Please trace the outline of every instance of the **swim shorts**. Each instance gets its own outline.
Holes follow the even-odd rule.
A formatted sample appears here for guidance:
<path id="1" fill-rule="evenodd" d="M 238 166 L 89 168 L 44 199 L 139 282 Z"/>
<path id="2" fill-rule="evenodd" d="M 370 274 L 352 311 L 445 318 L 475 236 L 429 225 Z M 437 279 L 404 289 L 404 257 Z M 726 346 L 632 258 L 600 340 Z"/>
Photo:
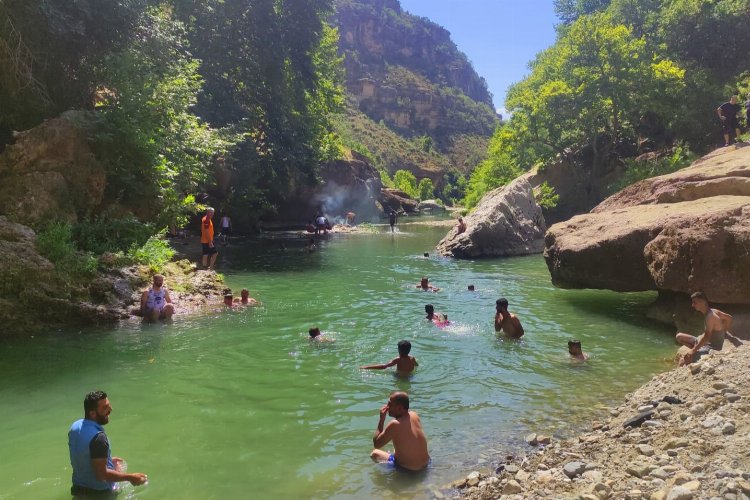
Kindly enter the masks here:
<path id="1" fill-rule="evenodd" d="M 218 251 L 215 246 L 215 244 L 212 248 L 208 243 L 202 243 L 202 254 L 205 255 L 212 255 L 218 252 Z"/>

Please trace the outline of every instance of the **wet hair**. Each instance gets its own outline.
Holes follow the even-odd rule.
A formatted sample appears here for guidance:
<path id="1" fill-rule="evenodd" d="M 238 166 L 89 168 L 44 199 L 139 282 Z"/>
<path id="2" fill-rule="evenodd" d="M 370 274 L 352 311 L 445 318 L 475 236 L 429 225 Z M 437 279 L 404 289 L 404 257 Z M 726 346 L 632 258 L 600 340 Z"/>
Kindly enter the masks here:
<path id="1" fill-rule="evenodd" d="M 164 276 L 160 274 L 155 274 L 152 279 L 154 281 L 158 279 L 159 280 L 163 283 L 164 281 Z"/>
<path id="2" fill-rule="evenodd" d="M 248 295 L 249 297 L 249 290 L 245 288 L 244 287 L 241 291 L 241 296 Z"/>
<path id="3" fill-rule="evenodd" d="M 98 402 L 108 397 L 106 393 L 102 391 L 93 391 L 88 393 L 85 397 L 84 402 L 84 408 L 85 416 L 88 416 L 89 411 L 95 411 L 98 406 Z"/>
<path id="4" fill-rule="evenodd" d="M 700 299 L 704 301 L 708 304 L 709 304 L 708 298 L 706 296 L 703 292 L 698 291 L 690 295 L 691 299 Z"/>
<path id="5" fill-rule="evenodd" d="M 398 351 L 400 355 L 405 356 L 409 354 L 411 349 L 411 344 L 408 340 L 403 340 L 398 342 L 397 347 L 398 345 Z"/>
<path id="6" fill-rule="evenodd" d="M 312 327 L 314 328 L 310 328 L 308 332 L 310 337 L 313 338 L 314 338 L 320 335 L 321 333 L 319 328 L 317 327 Z"/>
<path id="7" fill-rule="evenodd" d="M 568 348 L 575 347 L 581 349 L 581 341 L 579 340 L 569 340 L 568 343 Z"/>
<path id="8" fill-rule="evenodd" d="M 399 391 L 394 391 L 396 392 L 391 393 L 391 397 L 394 403 L 396 403 L 403 407 L 405 410 L 409 410 L 409 397 L 407 393 Z"/>
<path id="9" fill-rule="evenodd" d="M 474 291 L 475 289 L 474 285 L 468 285 L 468 291 Z"/>
<path id="10" fill-rule="evenodd" d="M 501 298 L 496 301 L 496 307 L 498 308 L 507 309 L 508 305 L 508 302 L 506 298 Z"/>
<path id="11" fill-rule="evenodd" d="M 431 304 L 426 304 L 424 310 L 425 308 L 425 312 L 429 314 L 434 314 L 434 306 Z"/>
<path id="12" fill-rule="evenodd" d="M 425 257 L 429 257 L 429 253 L 427 252 L 426 252 L 422 255 Z"/>

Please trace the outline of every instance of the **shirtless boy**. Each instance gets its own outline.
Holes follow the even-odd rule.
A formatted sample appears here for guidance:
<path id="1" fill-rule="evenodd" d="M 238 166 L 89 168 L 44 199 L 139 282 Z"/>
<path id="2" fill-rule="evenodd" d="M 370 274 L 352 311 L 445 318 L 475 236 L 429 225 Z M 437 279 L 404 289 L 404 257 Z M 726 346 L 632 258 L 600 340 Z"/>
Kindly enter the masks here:
<path id="1" fill-rule="evenodd" d="M 436 292 L 440 290 L 440 288 L 434 286 L 429 284 L 429 279 L 426 277 L 422 277 L 419 284 L 415 287 L 424 291 L 429 291 Z"/>
<path id="2" fill-rule="evenodd" d="M 362 366 L 361 369 L 367 369 L 382 370 L 396 365 L 396 371 L 397 375 L 410 375 L 418 365 L 416 358 L 409 355 L 411 348 L 411 342 L 403 340 L 398 343 L 398 346 L 399 357 L 395 358 L 388 363 L 379 365 L 372 365 Z"/>
<path id="3" fill-rule="evenodd" d="M 589 356 L 582 351 L 582 346 L 580 340 L 569 340 L 568 343 L 569 354 L 572 361 L 576 361 L 583 362 L 588 360 Z"/>
<path id="4" fill-rule="evenodd" d="M 728 331 L 732 324 L 732 316 L 717 309 L 710 308 L 707 297 L 701 292 L 696 292 L 691 295 L 691 307 L 704 315 L 704 333 L 698 337 L 685 333 L 677 333 L 676 338 L 677 342 L 688 347 L 692 348 L 690 352 L 679 360 L 679 365 L 682 366 L 698 360 L 701 356 L 711 350 L 722 350 L 723 344 Z"/>
<path id="5" fill-rule="evenodd" d="M 388 403 L 381 408 L 379 422 L 373 438 L 374 447 L 370 456 L 375 462 L 393 464 L 396 468 L 412 471 L 419 471 L 425 469 L 429 463 L 430 459 L 427 446 L 427 441 L 418 415 L 413 411 L 409 411 L 409 398 L 406 392 L 394 392 L 390 395 Z M 394 446 L 394 453 L 390 454 L 379 449 L 392 441 Z M 384 427 L 386 415 L 394 418 Z"/>
<path id="6" fill-rule="evenodd" d="M 495 329 L 496 333 L 502 331 L 507 337 L 516 339 L 521 338 L 525 333 L 520 321 L 515 314 L 508 312 L 508 302 L 506 298 L 501 298 L 496 301 Z"/>

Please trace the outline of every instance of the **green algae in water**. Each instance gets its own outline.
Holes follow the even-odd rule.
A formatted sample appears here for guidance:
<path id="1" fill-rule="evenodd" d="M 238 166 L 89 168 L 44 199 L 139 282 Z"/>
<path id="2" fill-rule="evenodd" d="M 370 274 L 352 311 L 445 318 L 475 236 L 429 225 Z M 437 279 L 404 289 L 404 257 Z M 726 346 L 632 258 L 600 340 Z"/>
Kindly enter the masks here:
<path id="1" fill-rule="evenodd" d="M 107 430 L 115 454 L 127 459 L 130 471 L 149 474 L 149 486 L 134 489 L 128 496 L 139 498 L 314 498 L 413 497 L 461 476 L 477 466 L 490 466 L 508 450 L 524 449 L 521 436 L 530 431 L 564 436 L 669 365 L 665 360 L 675 353 L 672 332 L 643 319 L 643 311 L 654 295 L 554 289 L 541 256 L 468 262 L 425 257 L 446 230 L 399 223 L 400 233 L 367 234 L 322 240 L 318 253 L 303 253 L 304 239 L 286 241 L 286 252 L 279 251 L 279 240 L 247 240 L 223 249 L 219 266 L 232 288 L 246 287 L 263 303 L 261 307 L 227 312 L 219 309 L 169 325 L 128 324 L 117 329 L 57 333 L 0 344 L 0 399 L 4 411 L 0 426 L 0 498 L 68 499 L 70 472 L 65 435 L 71 422 L 81 416 L 83 394 L 99 387 L 108 392 L 114 409 Z M 393 389 L 408 391 L 429 437 L 433 466 L 424 476 L 404 476 L 370 463 L 369 454 L 380 407 Z M 397 355 L 396 342 L 408 339 L 421 366 L 411 378 L 399 380 L 391 372 L 359 371 L 360 365 L 390 360 Z M 493 330 L 494 300 L 505 295 L 528 333 L 520 342 L 501 340 Z M 568 339 L 579 338 L 592 360 L 583 366 L 570 364 L 566 354 Z M 426 303 L 449 315 L 452 325 L 440 330 L 423 319 Z M 336 342 L 310 344 L 307 329 L 316 325 Z M 423 275 L 443 291 L 425 294 L 413 288 Z"/>

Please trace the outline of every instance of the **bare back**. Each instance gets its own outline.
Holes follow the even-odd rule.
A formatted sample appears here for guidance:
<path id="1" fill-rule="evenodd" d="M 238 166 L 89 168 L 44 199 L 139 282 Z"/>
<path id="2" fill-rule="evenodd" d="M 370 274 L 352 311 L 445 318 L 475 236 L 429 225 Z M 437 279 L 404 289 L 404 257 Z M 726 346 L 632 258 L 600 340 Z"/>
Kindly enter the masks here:
<path id="1" fill-rule="evenodd" d="M 392 428 L 392 440 L 395 450 L 394 456 L 396 461 L 400 467 L 412 470 L 421 470 L 426 467 L 430 459 L 427 446 L 427 442 L 420 419 L 415 411 L 410 411 L 405 415 L 392 421 L 387 425 Z"/>
<path id="2" fill-rule="evenodd" d="M 520 321 L 517 316 L 507 311 L 506 311 L 496 313 L 495 320 L 495 328 L 496 332 L 502 331 L 507 336 L 511 338 L 521 338 L 525 333 Z"/>
<path id="3" fill-rule="evenodd" d="M 396 370 L 398 374 L 406 375 L 411 374 L 418 365 L 415 358 L 412 356 L 402 356 L 394 359 Z"/>

